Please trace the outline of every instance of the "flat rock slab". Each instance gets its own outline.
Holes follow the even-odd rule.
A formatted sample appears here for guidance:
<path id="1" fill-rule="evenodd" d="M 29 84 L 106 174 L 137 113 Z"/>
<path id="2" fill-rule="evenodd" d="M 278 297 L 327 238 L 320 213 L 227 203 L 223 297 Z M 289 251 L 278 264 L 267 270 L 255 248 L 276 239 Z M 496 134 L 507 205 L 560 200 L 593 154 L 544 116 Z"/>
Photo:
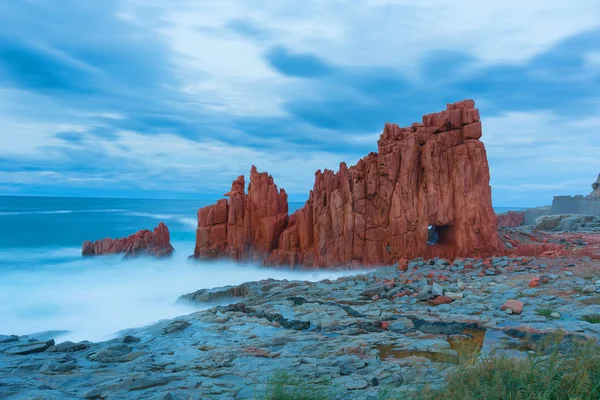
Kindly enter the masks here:
<path id="1" fill-rule="evenodd" d="M 43 352 L 49 348 L 54 345 L 54 340 L 43 342 L 37 342 L 29 343 L 7 349 L 5 352 L 6 354 L 21 355 L 27 355 L 29 354 Z"/>

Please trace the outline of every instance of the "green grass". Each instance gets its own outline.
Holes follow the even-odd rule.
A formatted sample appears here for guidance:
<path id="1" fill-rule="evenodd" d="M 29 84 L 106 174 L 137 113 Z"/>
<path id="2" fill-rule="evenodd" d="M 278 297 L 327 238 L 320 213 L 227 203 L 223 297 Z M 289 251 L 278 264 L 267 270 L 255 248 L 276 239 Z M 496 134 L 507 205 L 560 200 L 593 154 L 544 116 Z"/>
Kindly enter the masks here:
<path id="1" fill-rule="evenodd" d="M 600 314 L 589 314 L 591 315 L 586 315 L 582 317 L 582 320 L 594 324 L 600 323 Z"/>
<path id="2" fill-rule="evenodd" d="M 550 316 L 554 311 L 551 309 L 540 309 L 542 308 L 536 310 L 536 311 L 538 314 L 547 318 L 551 317 Z"/>
<path id="3" fill-rule="evenodd" d="M 440 399 L 449 400 L 587 400 L 600 399 L 600 349 L 593 341 L 573 346 L 569 352 L 560 352 L 556 350 L 549 354 L 537 353 L 524 358 L 514 358 L 503 355 L 489 356 L 480 354 L 462 358 L 455 370 L 447 376 L 445 386 L 441 389 L 428 389 L 424 381 L 425 389 L 419 392 L 408 393 L 400 388 L 380 388 L 378 399 L 383 400 L 436 400 Z M 279 372 L 273 376 L 265 391 L 256 399 L 267 400 L 326 400 L 343 399 L 343 388 L 336 396 L 329 386 L 319 389 L 310 389 L 311 382 L 294 379 L 285 373 Z M 562 338 L 557 335 L 553 340 L 559 344 Z"/>
<path id="4" fill-rule="evenodd" d="M 483 357 L 479 362 L 462 364 L 448 378 L 445 388 L 437 391 L 425 391 L 413 398 L 417 400 L 498 400 L 502 399 L 529 400 L 591 400 L 600 398 L 600 352 L 596 345 L 589 344 L 575 350 L 569 356 L 556 352 L 546 356 L 537 355 L 524 359 L 511 358 L 502 356 L 496 357 Z"/>
<path id="5" fill-rule="evenodd" d="M 258 400 L 327 400 L 336 398 L 331 388 L 327 385 L 316 387 L 311 385 L 311 383 L 293 377 L 284 371 L 276 371 L 267 384 L 266 388 L 262 391 L 256 394 L 255 399 Z"/>

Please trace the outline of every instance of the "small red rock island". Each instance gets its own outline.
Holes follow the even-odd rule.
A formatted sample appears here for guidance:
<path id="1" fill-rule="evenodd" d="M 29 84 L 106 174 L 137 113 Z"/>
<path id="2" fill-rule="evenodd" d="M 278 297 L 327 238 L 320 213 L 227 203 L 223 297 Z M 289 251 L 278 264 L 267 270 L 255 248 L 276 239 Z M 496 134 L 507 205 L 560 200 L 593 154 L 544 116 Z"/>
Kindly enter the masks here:
<path id="1" fill-rule="evenodd" d="M 166 225 L 161 221 L 153 231 L 147 230 L 141 230 L 136 233 L 125 238 L 115 239 L 107 238 L 93 242 L 89 241 L 84 242 L 82 246 L 82 255 L 86 256 L 124 253 L 124 257 L 143 255 L 148 255 L 156 257 L 162 257 L 171 256 L 174 250 L 170 242 L 170 234 Z"/>
<path id="2" fill-rule="evenodd" d="M 489 169 L 484 145 L 480 140 L 482 129 L 478 111 L 472 99 L 448 105 L 445 111 L 424 116 L 422 122 L 403 128 L 387 122 L 378 142 L 378 152 L 367 155 L 354 166 L 348 167 L 342 162 L 338 173 L 328 170 L 316 172 L 314 186 L 305 205 L 288 217 L 287 195 L 283 189 L 278 190 L 271 176 L 252 167 L 247 195 L 244 190 L 244 176 L 238 177 L 225 195 L 229 197 L 198 211 L 198 223 L 194 258 L 211 258 L 227 257 L 239 261 L 259 261 L 267 265 L 326 267 L 345 266 L 359 267 L 391 264 L 401 259 L 441 257 L 447 258 L 487 256 L 503 252 L 497 229 L 497 217 L 492 208 Z"/>

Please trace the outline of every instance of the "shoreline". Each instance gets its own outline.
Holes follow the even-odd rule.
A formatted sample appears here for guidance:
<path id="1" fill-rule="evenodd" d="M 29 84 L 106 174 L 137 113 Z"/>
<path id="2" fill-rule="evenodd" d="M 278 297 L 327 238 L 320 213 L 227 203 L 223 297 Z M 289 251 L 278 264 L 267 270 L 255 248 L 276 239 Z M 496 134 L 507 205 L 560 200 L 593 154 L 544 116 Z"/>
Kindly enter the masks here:
<path id="1" fill-rule="evenodd" d="M 2 396 L 26 393 L 47 398 L 102 398 L 109 394 L 111 398 L 185 398 L 191 394 L 205 398 L 253 398 L 255 389 L 260 390 L 277 370 L 285 369 L 310 382 L 329 381 L 344 389 L 346 399 L 362 399 L 375 395 L 385 388 L 393 392 L 419 390 L 425 383 L 430 387 L 442 386 L 458 355 L 459 344 L 524 356 L 520 348 L 530 346 L 557 329 L 563 330 L 568 338 L 598 337 L 600 325 L 585 321 L 586 316 L 600 314 L 600 274 L 595 261 L 585 259 L 509 257 L 505 256 L 489 260 L 412 260 L 404 266 L 381 268 L 363 274 L 316 282 L 268 279 L 225 288 L 206 289 L 183 296 L 188 302 L 222 302 L 217 306 L 143 327 L 124 330 L 119 338 L 99 343 L 31 343 L 32 338 L 0 337 L 0 370 L 6 378 L 0 392 Z M 510 298 L 524 303 L 522 314 L 509 314 L 500 307 Z M 445 297 L 454 301 L 436 306 L 436 300 Z M 532 288 L 529 281 L 539 276 L 542 282 Z M 560 318 L 550 317 L 552 312 L 560 313 Z M 599 276 L 589 276 L 594 270 Z"/>

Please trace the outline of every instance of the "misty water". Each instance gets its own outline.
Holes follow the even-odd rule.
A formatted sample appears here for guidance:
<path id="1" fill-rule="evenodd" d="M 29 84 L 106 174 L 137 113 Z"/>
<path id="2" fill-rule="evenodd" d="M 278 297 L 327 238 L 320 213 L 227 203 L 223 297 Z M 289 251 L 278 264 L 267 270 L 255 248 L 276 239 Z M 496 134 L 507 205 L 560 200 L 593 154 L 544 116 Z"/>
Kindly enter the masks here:
<path id="1" fill-rule="evenodd" d="M 301 271 L 262 268 L 257 265 L 242 265 L 230 262 L 197 262 L 188 259 L 194 248 L 197 209 L 212 201 L 56 198 L 0 197 L 0 284 L 0 334 L 30 334 L 52 330 L 67 331 L 58 339 L 75 341 L 86 340 L 96 341 L 108 339 L 121 329 L 141 326 L 160 320 L 190 313 L 198 309 L 175 303 L 179 296 L 199 289 L 228 285 L 269 278 L 295 280 L 318 280 L 337 277 L 358 271 Z M 126 236 L 140 229 L 151 229 L 164 220 L 171 232 L 171 239 L 176 252 L 171 259 L 156 260 L 149 258 L 122 260 L 121 256 L 81 257 L 81 245 L 82 241 Z M 291 203 L 291 209 L 297 208 L 300 204 Z"/>

